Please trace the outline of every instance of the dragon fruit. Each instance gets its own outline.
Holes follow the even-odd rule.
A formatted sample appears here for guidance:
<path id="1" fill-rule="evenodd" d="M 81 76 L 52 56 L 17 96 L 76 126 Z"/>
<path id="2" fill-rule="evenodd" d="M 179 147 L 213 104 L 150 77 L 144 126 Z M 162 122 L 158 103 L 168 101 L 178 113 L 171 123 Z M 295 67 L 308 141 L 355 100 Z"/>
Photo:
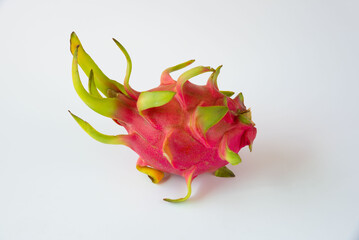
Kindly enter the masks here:
<path id="1" fill-rule="evenodd" d="M 206 172 L 214 172 L 217 177 L 234 177 L 234 173 L 225 166 L 229 163 L 235 165 L 241 162 L 238 152 L 241 148 L 248 145 L 251 151 L 253 141 L 256 135 L 256 129 L 251 119 L 251 111 L 245 107 L 242 92 L 232 99 L 233 91 L 218 91 L 217 80 L 222 65 L 216 69 L 202 66 L 195 67 L 182 73 L 176 81 L 169 74 L 186 67 L 195 61 L 191 60 L 169 68 L 162 72 L 160 86 L 142 93 L 130 88 L 129 81 L 132 68 L 132 63 L 129 55 L 125 48 L 115 39 L 113 39 L 125 56 L 127 61 L 126 73 L 123 85 L 107 77 L 85 51 L 76 34 L 72 32 L 70 42 L 70 50 L 73 55 L 72 70 L 73 85 L 80 98 L 92 109 L 103 116 L 111 118 L 119 125 L 125 128 L 128 134 L 124 135 L 106 135 L 97 131 L 88 123 L 70 112 L 79 125 L 94 139 L 107 144 L 119 144 L 128 146 L 139 155 L 136 166 L 139 171 L 148 175 L 153 183 L 159 183 L 166 173 L 179 175 L 185 178 L 187 185 L 187 194 L 184 198 L 172 199 L 163 199 L 170 202 L 181 202 L 187 200 L 191 194 L 191 182 L 199 175 Z M 206 72 L 211 73 L 206 85 L 200 86 L 187 81 L 191 78 Z M 78 64 L 89 78 L 88 91 L 82 85 L 79 75 Z"/>

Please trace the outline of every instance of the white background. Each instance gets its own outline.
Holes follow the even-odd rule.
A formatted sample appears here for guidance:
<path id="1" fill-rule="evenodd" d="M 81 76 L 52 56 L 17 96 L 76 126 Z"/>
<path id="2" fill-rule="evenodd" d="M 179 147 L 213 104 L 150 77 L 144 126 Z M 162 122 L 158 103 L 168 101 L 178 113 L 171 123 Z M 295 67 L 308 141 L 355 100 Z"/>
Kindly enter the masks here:
<path id="1" fill-rule="evenodd" d="M 317 0 L 279 1 L 37 1 L 0 0 L 0 77 L 1 83 L 0 106 L 1 120 L 0 157 L 0 240 L 41 239 L 227 239 L 258 240 L 262 239 L 359 240 L 359 186 L 358 129 L 359 49 L 359 1 L 321 1 Z M 110 38 L 115 37 L 128 49 L 133 61 L 132 87 L 141 91 L 158 86 L 161 72 L 167 67 L 195 58 L 197 65 L 223 66 L 218 84 L 222 90 L 243 91 L 247 107 L 251 107 L 258 132 L 252 154 L 245 148 L 240 153 L 243 163 L 231 168 L 237 176 L 233 179 L 221 179 L 208 174 L 202 175 L 193 182 L 193 196 L 183 204 L 172 204 L 162 201 L 163 197 L 177 198 L 187 193 L 183 178 L 173 176 L 160 185 L 153 185 L 147 177 L 135 169 L 137 155 L 126 147 L 101 144 L 90 138 L 67 113 L 68 109 L 87 120 L 100 131 L 109 134 L 124 133 L 123 128 L 91 111 L 77 96 L 72 86 L 71 73 L 72 57 L 69 50 L 69 38 L 72 31 L 77 33 L 85 48 L 109 77 L 122 82 L 126 65 L 125 58 Z M 191 80 L 199 84 L 206 83 L 206 75 Z"/>

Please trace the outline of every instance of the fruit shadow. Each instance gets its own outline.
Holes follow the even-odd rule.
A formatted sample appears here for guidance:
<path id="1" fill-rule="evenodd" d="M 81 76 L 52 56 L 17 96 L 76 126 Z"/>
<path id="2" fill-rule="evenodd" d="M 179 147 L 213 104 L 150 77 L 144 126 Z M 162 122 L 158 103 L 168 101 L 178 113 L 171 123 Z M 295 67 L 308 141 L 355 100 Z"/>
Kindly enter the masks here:
<path id="1" fill-rule="evenodd" d="M 288 143 L 275 145 L 276 144 L 257 145 L 251 154 L 247 149 L 243 149 L 239 152 L 243 162 L 236 166 L 227 165 L 234 173 L 237 176 L 233 178 L 222 178 L 216 177 L 211 173 L 200 175 L 193 182 L 194 190 L 190 199 L 193 202 L 200 200 L 213 194 L 222 194 L 235 191 L 242 191 L 251 188 L 258 188 L 264 185 L 278 185 L 290 182 L 295 179 L 301 178 L 301 172 L 305 171 L 309 167 L 310 163 L 306 160 L 311 153 L 311 149 L 308 148 L 309 144 L 304 147 L 298 147 L 298 144 L 292 145 Z"/>

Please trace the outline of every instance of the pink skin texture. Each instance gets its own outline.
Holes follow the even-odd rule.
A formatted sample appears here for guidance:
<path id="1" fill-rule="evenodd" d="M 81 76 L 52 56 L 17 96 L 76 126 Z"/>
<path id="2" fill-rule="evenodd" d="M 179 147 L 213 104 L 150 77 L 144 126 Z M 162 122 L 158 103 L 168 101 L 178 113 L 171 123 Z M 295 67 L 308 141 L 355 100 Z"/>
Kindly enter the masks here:
<path id="1" fill-rule="evenodd" d="M 208 172 L 212 172 L 219 177 L 234 177 L 233 173 L 225 166 L 229 164 L 236 165 L 242 161 L 237 152 L 246 145 L 252 150 L 252 144 L 256 136 L 256 129 L 251 117 L 251 111 L 245 107 L 242 92 L 232 99 L 233 92 L 218 90 L 217 80 L 221 67 L 214 69 L 210 67 L 198 66 L 183 72 L 176 81 L 170 76 L 171 72 L 183 69 L 195 61 L 191 60 L 169 68 L 163 71 L 159 86 L 148 91 L 138 92 L 130 87 L 129 80 L 132 69 L 132 62 L 126 50 L 117 40 L 113 39 L 124 54 L 127 61 L 127 67 L 125 79 L 123 85 L 107 77 L 84 50 L 81 43 L 75 33 L 71 33 L 70 50 L 73 55 L 72 70 L 72 77 L 75 90 L 84 103 L 99 114 L 113 119 L 118 124 L 127 130 L 128 135 L 106 135 L 98 132 L 88 123 L 70 112 L 79 125 L 93 138 L 103 143 L 127 145 L 139 155 L 136 167 L 140 172 L 147 174 L 153 183 L 159 183 L 165 174 L 176 174 L 184 177 L 187 184 L 187 196 L 176 199 L 165 198 L 164 200 L 170 202 L 183 202 L 191 196 L 191 181 L 199 175 Z M 205 72 L 211 73 L 206 85 L 201 86 L 191 83 L 189 79 Z M 89 78 L 88 89 L 87 91 L 82 84 L 79 75 L 78 67 L 79 65 Z"/>

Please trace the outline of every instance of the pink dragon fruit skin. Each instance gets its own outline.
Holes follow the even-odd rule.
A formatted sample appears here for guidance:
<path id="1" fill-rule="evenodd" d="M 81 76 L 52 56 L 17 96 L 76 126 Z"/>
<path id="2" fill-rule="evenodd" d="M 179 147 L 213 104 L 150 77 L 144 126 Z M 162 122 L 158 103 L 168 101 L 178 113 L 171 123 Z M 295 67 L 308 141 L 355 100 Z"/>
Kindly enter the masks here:
<path id="1" fill-rule="evenodd" d="M 191 194 L 191 183 L 194 178 L 205 172 L 214 172 L 217 177 L 234 177 L 233 173 L 225 166 L 229 163 L 233 165 L 238 164 L 241 160 L 237 153 L 241 148 L 248 145 L 250 150 L 256 134 L 256 129 L 251 119 L 251 111 L 244 106 L 242 93 L 238 94 L 234 99 L 230 98 L 234 93 L 229 91 L 219 91 L 217 84 L 217 79 L 221 66 L 216 69 L 201 66 L 193 68 L 183 73 L 176 81 L 171 78 L 170 73 L 183 68 L 193 63 L 194 59 L 167 69 L 161 74 L 161 84 L 156 88 L 143 92 L 138 92 L 130 87 L 129 80 L 132 68 L 131 60 L 126 50 L 117 40 L 113 39 L 124 54 L 127 60 L 127 68 L 124 85 L 108 78 L 99 68 L 84 50 L 76 34 L 71 33 L 70 48 L 73 55 L 72 76 L 75 89 L 80 98 L 92 109 L 103 116 L 109 117 L 127 130 L 128 134 L 113 136 L 100 133 L 82 119 L 71 113 L 80 126 L 93 138 L 103 143 L 125 145 L 131 148 L 140 156 L 136 166 L 139 171 L 147 174 L 154 183 L 160 182 L 165 173 L 176 174 L 182 176 L 186 179 L 188 191 L 185 197 L 177 199 L 163 199 L 170 202 L 181 202 L 187 200 Z M 190 78 L 206 72 L 212 72 L 206 85 L 202 86 L 196 85 L 188 81 Z M 88 92 L 83 86 L 79 77 L 78 64 L 89 78 Z"/>

